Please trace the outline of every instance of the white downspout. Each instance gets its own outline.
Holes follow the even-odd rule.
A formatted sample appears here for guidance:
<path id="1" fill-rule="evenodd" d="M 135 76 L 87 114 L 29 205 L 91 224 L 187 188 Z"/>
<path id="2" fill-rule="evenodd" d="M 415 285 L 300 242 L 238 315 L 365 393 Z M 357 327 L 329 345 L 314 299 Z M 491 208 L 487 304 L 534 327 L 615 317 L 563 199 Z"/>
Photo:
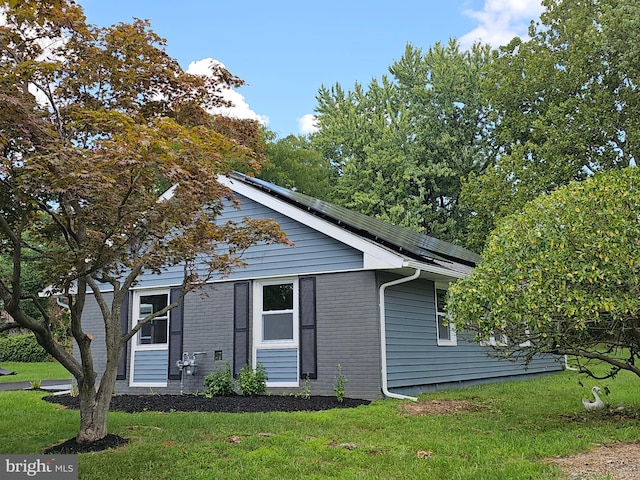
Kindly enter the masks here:
<path id="1" fill-rule="evenodd" d="M 563 364 L 564 362 L 563 368 L 564 366 L 564 370 L 574 371 L 578 371 L 578 369 L 576 368 L 570 367 L 568 363 L 568 356 L 566 355 L 564 355 Z"/>
<path id="2" fill-rule="evenodd" d="M 385 292 L 386 288 L 392 286 L 412 281 L 418 278 L 422 271 L 416 267 L 415 273 L 409 277 L 401 278 L 381 285 L 379 291 L 380 340 L 381 346 L 381 370 L 382 390 L 383 394 L 387 397 L 399 399 L 416 401 L 419 400 L 415 397 L 393 393 L 388 390 L 387 358 L 386 339 L 386 326 L 385 303 Z"/>

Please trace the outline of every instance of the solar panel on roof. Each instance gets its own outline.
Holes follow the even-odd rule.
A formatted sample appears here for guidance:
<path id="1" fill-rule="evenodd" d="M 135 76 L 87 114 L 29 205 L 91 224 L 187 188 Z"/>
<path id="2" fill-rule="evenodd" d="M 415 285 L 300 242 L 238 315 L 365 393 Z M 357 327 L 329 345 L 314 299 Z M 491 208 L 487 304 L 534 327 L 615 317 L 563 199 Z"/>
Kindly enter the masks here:
<path id="1" fill-rule="evenodd" d="M 462 247 L 401 227 L 383 221 L 313 197 L 281 187 L 265 181 L 238 173 L 234 173 L 234 178 L 254 186 L 290 203 L 295 204 L 346 228 L 362 235 L 386 246 L 390 246 L 414 256 L 431 259 L 441 259 L 455 261 L 474 266 L 481 260 L 480 256 Z"/>

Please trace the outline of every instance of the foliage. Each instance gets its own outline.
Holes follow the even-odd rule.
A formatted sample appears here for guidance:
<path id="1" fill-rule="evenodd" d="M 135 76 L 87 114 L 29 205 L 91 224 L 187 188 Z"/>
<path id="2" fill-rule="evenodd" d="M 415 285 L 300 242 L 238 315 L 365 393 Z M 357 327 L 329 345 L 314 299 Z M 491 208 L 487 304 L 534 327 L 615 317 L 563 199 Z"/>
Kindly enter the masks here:
<path id="1" fill-rule="evenodd" d="M 269 140 L 266 145 L 265 155 L 268 159 L 257 176 L 261 179 L 292 190 L 325 200 L 329 198 L 333 171 L 328 163 L 318 151 L 314 149 L 308 137 L 290 135 L 283 139 Z"/>
<path id="2" fill-rule="evenodd" d="M 137 20 L 102 28 L 87 24 L 81 7 L 70 0 L 51 2 L 1 0 L 5 21 L 0 30 L 0 193 L 0 255 L 11 260 L 11 268 L 0 277 L 0 300 L 15 323 L 34 332 L 39 343 L 72 373 L 77 380 L 81 402 L 79 443 L 89 443 L 107 435 L 107 413 L 123 348 L 145 323 L 177 306 L 185 294 L 215 275 L 225 274 L 242 265 L 241 254 L 255 242 L 287 242 L 276 223 L 266 219 L 218 224 L 215 217 L 225 205 L 232 207 L 235 199 L 216 179 L 240 163 L 257 170 L 264 156 L 253 148 L 258 137 L 258 124 L 211 118 L 206 109 L 225 104 L 220 91 L 243 83 L 219 65 L 212 64 L 210 77 L 189 75 L 165 52 L 165 42 L 152 31 L 147 21 Z M 147 317 L 122 336 L 120 317 L 124 297 L 143 271 L 157 273 L 170 266 L 183 267 L 182 295 L 162 310 Z M 74 358 L 54 336 L 48 312 L 41 308 L 34 314 L 24 308 L 26 264 L 32 258 L 40 258 L 41 282 L 63 297 L 70 308 L 71 331 L 80 355 Z M 93 335 L 83 330 L 83 311 L 90 291 L 103 317 L 107 363 L 101 375 L 94 371 L 91 346 Z M 172 186 L 171 195 L 161 195 L 166 186 Z M 108 300 L 100 291 L 113 291 Z"/>
<path id="3" fill-rule="evenodd" d="M 305 375 L 304 379 L 303 379 L 301 387 L 302 387 L 300 392 L 298 396 L 305 399 L 309 399 L 311 396 L 311 380 L 309 376 L 310 375 Z"/>
<path id="4" fill-rule="evenodd" d="M 449 241 L 464 242 L 466 227 L 466 214 L 459 206 L 461 180 L 471 172 L 482 170 L 486 156 L 484 138 L 490 129 L 481 103 L 480 82 L 484 69 L 492 59 L 489 48 L 475 45 L 468 51 L 460 51 L 459 44 L 453 40 L 446 45 L 437 44 L 424 53 L 419 49 L 408 44 L 402 58 L 389 67 L 390 76 L 383 76 L 380 81 L 372 80 L 367 89 L 357 82 L 352 91 L 346 91 L 338 84 L 330 88 L 322 87 L 317 96 L 317 117 L 320 130 L 311 136 L 312 144 L 330 161 L 338 176 L 337 185 L 331 197 L 337 203 L 383 220 Z"/>
<path id="5" fill-rule="evenodd" d="M 29 333 L 27 334 L 0 335 L 0 360 L 10 362 L 44 362 L 49 358 L 49 354 L 38 343 L 33 334 Z"/>
<path id="6" fill-rule="evenodd" d="M 232 395 L 235 390 L 235 383 L 229 362 L 227 362 L 223 368 L 218 368 L 204 378 L 204 385 L 206 388 L 206 394 L 214 396 L 225 395 Z"/>
<path id="7" fill-rule="evenodd" d="M 47 309 L 47 299 L 38 297 L 38 293 L 42 291 L 46 286 L 42 279 L 42 274 L 40 266 L 40 256 L 33 254 L 25 255 L 23 265 L 22 284 L 21 289 L 28 298 L 22 301 L 23 307 L 31 316 L 39 315 L 40 309 Z M 0 256 L 0 278 L 10 278 L 13 268 L 11 257 L 7 256 Z M 4 330 L 4 325 L 11 325 L 10 321 L 0 322 L 0 331 Z"/>
<path id="8" fill-rule="evenodd" d="M 265 367 L 262 363 L 258 362 L 255 369 L 254 369 L 248 364 L 240 370 L 237 380 L 237 386 L 243 396 L 263 395 L 266 391 L 266 382 L 268 378 L 267 372 Z"/>
<path id="9" fill-rule="evenodd" d="M 472 174 L 463 191 L 462 202 L 473 210 L 469 247 L 480 251 L 487 236 L 501 218 L 522 208 L 527 201 L 575 180 L 582 180 L 599 171 L 621 168 L 638 163 L 640 143 L 640 98 L 636 89 L 640 82 L 640 4 L 635 0 L 544 0 L 546 9 L 539 22 L 531 26 L 528 40 L 514 39 L 500 50 L 498 57 L 491 67 L 482 87 L 495 129 L 491 139 L 495 156 L 493 163 L 481 174 Z"/>
<path id="10" fill-rule="evenodd" d="M 345 395 L 345 390 L 347 378 L 342 374 L 342 365 L 338 364 L 337 368 L 337 372 L 336 381 L 334 385 L 334 391 L 336 398 L 339 402 L 343 402 Z"/>
<path id="11" fill-rule="evenodd" d="M 589 180 L 572 183 L 530 203 L 519 213 L 506 218 L 491 236 L 484 251 L 483 261 L 473 272 L 471 277 L 460 280 L 449 289 L 448 308 L 458 327 L 475 333 L 478 339 L 485 339 L 492 335 L 505 334 L 511 341 L 493 348 L 502 357 L 531 359 L 533 355 L 540 352 L 574 356 L 606 362 L 611 368 L 607 375 L 612 376 L 623 370 L 629 370 L 640 377 L 640 369 L 637 365 L 640 351 L 640 171 L 636 166 L 622 170 L 598 174 Z M 580 362 L 579 369 L 589 374 L 593 373 L 588 365 Z"/>

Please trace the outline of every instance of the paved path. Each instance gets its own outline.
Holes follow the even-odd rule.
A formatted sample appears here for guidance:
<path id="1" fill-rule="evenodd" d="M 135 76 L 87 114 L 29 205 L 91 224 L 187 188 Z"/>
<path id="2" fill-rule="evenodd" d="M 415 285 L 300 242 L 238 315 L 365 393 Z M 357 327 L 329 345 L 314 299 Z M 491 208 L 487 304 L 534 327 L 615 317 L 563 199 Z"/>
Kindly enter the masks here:
<path id="1" fill-rule="evenodd" d="M 49 391 L 58 391 L 69 390 L 71 387 L 71 379 L 59 379 L 57 380 L 43 380 L 41 383 L 41 389 Z M 0 383 L 0 391 L 22 390 L 31 388 L 30 382 L 26 381 L 24 382 L 16 382 Z"/>

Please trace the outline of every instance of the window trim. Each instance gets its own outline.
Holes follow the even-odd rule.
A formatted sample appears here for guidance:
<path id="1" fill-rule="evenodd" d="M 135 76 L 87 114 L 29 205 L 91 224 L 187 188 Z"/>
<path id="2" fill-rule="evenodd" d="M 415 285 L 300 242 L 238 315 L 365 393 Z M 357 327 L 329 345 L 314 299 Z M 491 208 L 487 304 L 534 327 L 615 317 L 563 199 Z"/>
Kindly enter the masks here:
<path id="1" fill-rule="evenodd" d="M 440 311 L 438 303 L 438 290 L 442 290 L 446 292 L 449 288 L 449 283 L 439 282 L 434 282 L 434 294 L 435 316 L 436 336 L 437 346 L 457 346 L 457 334 L 454 321 L 449 320 L 449 326 L 448 324 L 449 335 L 448 339 L 440 337 L 440 329 L 439 320 L 441 316 L 446 316 L 446 312 Z"/>
<path id="2" fill-rule="evenodd" d="M 300 321 L 299 317 L 300 313 L 299 304 L 299 286 L 297 277 L 283 277 L 278 279 L 256 280 L 253 283 L 253 313 L 252 317 L 253 329 L 253 343 L 251 357 L 253 367 L 257 364 L 257 356 L 258 350 L 296 349 L 298 353 L 296 363 L 296 367 L 297 373 L 295 382 L 275 382 L 267 380 L 267 387 L 298 387 L 300 366 L 299 353 L 300 349 L 299 328 Z M 289 284 L 293 285 L 293 308 L 291 309 L 292 317 L 293 338 L 285 340 L 263 340 L 263 287 L 271 285 L 280 285 L 281 284 Z M 277 312 L 289 312 L 289 308 L 287 310 Z"/>
<path id="3" fill-rule="evenodd" d="M 138 331 L 131 341 L 129 373 L 129 386 L 134 387 L 151 387 L 155 388 L 168 386 L 168 374 L 164 382 L 136 382 L 134 379 L 136 352 L 147 351 L 166 351 L 168 359 L 169 351 L 169 342 L 171 315 L 171 310 L 166 313 L 167 321 L 167 343 L 143 344 L 138 343 L 139 339 L 140 331 Z M 170 302 L 170 288 L 158 288 L 156 289 L 133 291 L 131 323 L 132 327 L 136 325 L 140 319 L 139 314 L 141 297 L 155 295 L 167 295 L 167 302 Z"/>

